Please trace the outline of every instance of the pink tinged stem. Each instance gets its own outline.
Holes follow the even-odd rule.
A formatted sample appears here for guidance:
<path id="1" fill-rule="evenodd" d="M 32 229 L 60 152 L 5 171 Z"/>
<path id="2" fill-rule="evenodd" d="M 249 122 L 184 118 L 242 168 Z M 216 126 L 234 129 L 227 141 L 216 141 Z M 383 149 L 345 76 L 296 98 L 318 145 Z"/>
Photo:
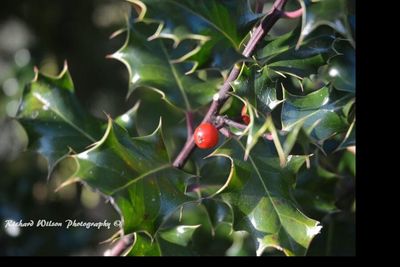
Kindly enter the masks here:
<path id="1" fill-rule="evenodd" d="M 226 128 L 224 127 L 219 129 L 220 133 L 224 135 L 224 136 L 228 138 L 232 137 L 232 133 Z"/>
<path id="2" fill-rule="evenodd" d="M 193 113 L 189 111 L 185 112 L 186 119 L 187 135 L 187 140 L 191 140 L 190 139 L 193 134 Z"/>
<path id="3" fill-rule="evenodd" d="M 293 19 L 301 17 L 303 14 L 303 8 L 300 8 L 294 11 L 287 11 L 283 12 L 282 17 L 282 18 Z"/>
<path id="4" fill-rule="evenodd" d="M 129 234 L 131 235 L 126 235 L 119 240 L 115 246 L 111 249 L 106 251 L 104 256 L 120 256 L 132 245 L 134 241 L 134 237 L 133 234 Z"/>

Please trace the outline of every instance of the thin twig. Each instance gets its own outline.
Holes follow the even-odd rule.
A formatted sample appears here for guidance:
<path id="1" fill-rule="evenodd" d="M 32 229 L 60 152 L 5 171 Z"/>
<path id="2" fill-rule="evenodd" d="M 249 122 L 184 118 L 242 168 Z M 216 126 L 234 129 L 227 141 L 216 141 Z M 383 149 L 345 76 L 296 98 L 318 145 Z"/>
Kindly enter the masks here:
<path id="1" fill-rule="evenodd" d="M 226 116 L 218 116 L 214 119 L 218 122 L 222 121 L 224 125 L 233 127 L 237 129 L 244 130 L 248 127 L 247 125 L 243 124 L 240 123 L 227 118 Z M 264 138 L 270 141 L 272 140 L 272 137 L 270 133 L 265 133 L 261 136 Z M 223 127 L 219 130 L 221 131 L 221 129 L 224 129 L 228 131 L 230 135 L 232 135 L 229 130 L 225 128 L 222 126 Z"/>
<path id="2" fill-rule="evenodd" d="M 187 135 L 187 142 L 188 142 L 193 134 L 193 113 L 190 111 L 186 111 L 185 113 L 186 119 Z"/>
<path id="3" fill-rule="evenodd" d="M 247 125 L 239 123 L 239 122 L 234 121 L 230 119 L 225 116 L 217 116 L 216 119 L 216 121 L 222 121 L 223 123 L 224 124 L 241 130 L 245 130 L 247 127 Z"/>
<path id="4" fill-rule="evenodd" d="M 294 11 L 287 11 L 283 12 L 282 17 L 283 18 L 294 19 L 302 16 L 303 14 L 303 9 L 302 7 Z"/>
<path id="5" fill-rule="evenodd" d="M 224 136 L 228 138 L 232 137 L 232 134 L 227 128 L 223 127 L 219 129 L 219 132 L 224 135 Z"/>
<path id="6" fill-rule="evenodd" d="M 105 251 L 104 256 L 120 256 L 133 244 L 134 240 L 134 235 L 132 234 L 128 234 L 130 235 L 126 235 L 119 240 L 118 239 L 117 243 L 112 249 Z"/>
<path id="7" fill-rule="evenodd" d="M 272 8 L 268 13 L 266 17 L 262 20 L 260 24 L 254 31 L 252 35 L 243 52 L 242 51 L 243 56 L 248 57 L 252 54 L 258 44 L 271 29 L 276 22 L 282 17 L 284 7 L 286 4 L 287 0 L 276 0 Z M 219 90 L 218 97 L 214 98 L 207 113 L 203 119 L 202 123 L 211 122 L 211 118 L 216 115 L 221 107 L 229 97 L 228 93 L 231 89 L 231 83 L 238 77 L 242 64 L 236 64 L 231 71 L 228 77 L 225 81 Z M 192 137 L 190 141 L 186 143 L 178 155 L 172 165 L 177 168 L 182 168 L 195 147 L 194 141 Z"/>

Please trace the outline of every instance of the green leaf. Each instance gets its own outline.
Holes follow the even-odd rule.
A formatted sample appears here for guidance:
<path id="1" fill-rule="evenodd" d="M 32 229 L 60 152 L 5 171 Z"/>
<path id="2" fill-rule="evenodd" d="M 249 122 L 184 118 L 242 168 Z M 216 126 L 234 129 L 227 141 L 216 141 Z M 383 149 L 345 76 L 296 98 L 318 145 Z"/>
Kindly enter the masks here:
<path id="1" fill-rule="evenodd" d="M 186 140 L 187 128 L 186 130 L 185 114 L 180 110 L 169 104 L 161 98 L 161 95 L 153 91 L 147 90 L 146 88 L 142 88 L 135 91 L 135 93 L 131 96 L 136 99 L 140 99 L 140 105 L 136 112 L 136 117 L 138 118 L 135 122 L 135 127 L 137 130 L 139 136 L 143 135 L 147 135 L 153 132 L 158 125 L 160 118 L 162 118 L 162 129 L 164 141 L 169 155 L 176 155 L 184 144 Z M 146 119 L 139 119 L 144 118 Z"/>
<path id="2" fill-rule="evenodd" d="M 351 118 L 352 113 L 351 111 L 355 109 L 351 109 L 354 107 L 355 101 L 357 99 L 353 98 L 343 107 L 343 109 L 342 110 L 344 115 L 349 118 Z"/>
<path id="3" fill-rule="evenodd" d="M 155 238 L 153 238 L 143 233 L 135 233 L 135 240 L 133 246 L 129 252 L 128 252 L 127 256 L 193 256 L 194 254 L 190 249 L 186 247 L 194 232 L 198 226 L 189 226 L 184 225 L 166 230 L 157 235 Z M 166 239 L 163 238 L 164 235 Z"/>
<path id="4" fill-rule="evenodd" d="M 206 63 L 209 67 L 227 69 L 237 60 L 241 58 L 239 53 L 239 49 L 241 42 L 253 25 L 263 15 L 252 13 L 248 0 L 236 0 L 232 1 L 222 0 L 199 0 L 195 1 L 189 0 L 140 0 L 142 1 L 130 0 L 137 6 L 140 12 L 136 21 L 158 21 L 160 24 L 156 31 L 152 32 L 154 37 L 169 38 L 173 39 L 175 43 L 179 43 L 183 39 L 182 36 L 189 35 L 195 36 L 204 41 L 190 59 L 197 61 L 200 67 Z"/>
<path id="5" fill-rule="evenodd" d="M 127 256 L 161 256 L 161 250 L 157 242 L 153 241 L 151 237 L 144 233 L 135 233 L 134 237 L 135 237 L 134 245 L 133 245 L 132 249 L 128 252 Z"/>
<path id="6" fill-rule="evenodd" d="M 131 138 L 126 131 L 110 119 L 104 137 L 90 149 L 73 156 L 78 167 L 74 175 L 65 182 L 63 186 L 77 181 L 81 181 L 93 188 L 98 190 L 111 199 L 123 220 L 123 227 L 125 234 L 140 231 L 144 231 L 151 235 L 155 234 L 164 221 L 180 207 L 191 199 L 185 195 L 186 180 L 190 175 L 178 169 L 172 167 L 170 160 L 163 141 L 161 130 L 161 121 L 156 131 L 148 136 Z"/>
<path id="7" fill-rule="evenodd" d="M 266 117 L 262 116 L 256 117 L 250 108 L 250 121 L 249 128 L 247 136 L 246 147 L 244 158 L 246 160 L 248 157 L 252 148 L 257 144 L 259 138 L 265 139 L 266 137 L 265 133 L 268 131 L 271 137 L 273 142 L 280 161 L 280 165 L 283 166 L 286 164 L 286 157 L 277 131 L 271 116 Z"/>
<path id="8" fill-rule="evenodd" d="M 286 102 L 287 102 L 294 106 L 298 108 L 305 109 L 313 109 L 321 107 L 329 101 L 329 88 L 327 87 L 323 87 L 318 90 L 308 94 L 309 95 L 303 96 L 294 95 L 285 90 L 284 91 Z"/>
<path id="9" fill-rule="evenodd" d="M 250 122 L 247 127 L 246 131 L 237 133 L 240 135 L 247 134 L 246 151 L 244 158 L 247 158 L 251 150 L 260 138 L 269 130 L 275 134 L 276 131 L 270 116 L 269 115 L 283 100 L 278 99 L 277 94 L 278 81 L 281 76 L 274 71 L 268 68 L 267 66 L 261 69 L 257 66 L 253 65 L 250 67 L 243 65 L 241 72 L 236 80 L 231 84 L 236 97 L 242 100 L 247 107 L 247 112 L 250 118 Z M 277 136 L 275 136 L 274 140 L 277 146 L 278 151 L 282 152 L 279 141 L 277 144 Z M 284 163 L 283 154 L 280 154 L 282 164 Z"/>
<path id="10" fill-rule="evenodd" d="M 305 94 L 307 94 L 319 89 L 326 85 L 326 82 L 318 75 L 313 74 L 308 77 L 304 77 L 302 81 L 301 80 L 302 88 L 302 92 Z"/>
<path id="11" fill-rule="evenodd" d="M 212 210 L 217 210 L 217 208 L 213 206 L 216 205 L 213 201 L 213 196 L 215 196 L 226 181 L 226 177 L 229 172 L 230 168 L 230 162 L 225 158 L 220 157 L 216 158 L 211 158 L 207 157 L 198 163 L 201 165 L 197 168 L 200 170 L 199 175 L 201 178 L 195 186 L 198 187 L 202 198 L 212 200 L 211 204 L 206 203 L 208 202 L 203 203 L 209 211 L 209 213 L 213 213 Z M 210 204 L 211 208 L 207 208 Z"/>
<path id="12" fill-rule="evenodd" d="M 356 133 L 356 125 L 354 120 L 353 122 L 350 126 L 342 142 L 338 147 L 336 150 L 339 150 L 344 149 L 351 146 L 355 146 L 356 144 L 355 131 Z"/>
<path id="13" fill-rule="evenodd" d="M 337 55 L 330 58 L 327 65 L 321 67 L 318 72 L 320 77 L 321 76 L 327 81 L 331 82 L 335 89 L 346 92 L 355 93 L 355 88 L 356 84 L 355 77 L 355 52 L 354 48 L 350 46 L 349 42 L 342 40 L 336 40 L 333 47 L 337 51 Z"/>
<path id="14" fill-rule="evenodd" d="M 244 231 L 236 231 L 231 234 L 233 241 L 233 242 L 230 248 L 226 251 L 226 255 L 224 256 L 254 256 L 255 254 L 248 251 L 251 246 L 248 241 L 250 239 L 248 233 Z"/>
<path id="15" fill-rule="evenodd" d="M 297 184 L 295 192 L 296 199 L 306 211 L 320 217 L 338 210 L 335 204 L 336 201 L 335 190 L 340 176 L 325 169 L 319 164 L 315 158 L 311 161 L 311 165 L 309 169 L 303 169 L 299 174 L 297 180 Z"/>
<path id="16" fill-rule="evenodd" d="M 302 77 L 317 73 L 318 68 L 325 63 L 330 56 L 335 53 L 332 49 L 332 45 L 335 39 L 331 31 L 324 29 L 318 31 L 307 37 L 299 48 L 296 48 L 296 42 L 299 35 L 299 30 L 298 28 L 288 33 L 274 38 L 267 37 L 264 42 L 265 42 L 264 46 L 256 52 L 256 57 L 260 62 L 262 66 L 266 65 L 273 70 L 294 74 Z"/>
<path id="17" fill-rule="evenodd" d="M 285 157 L 288 157 L 290 155 L 291 151 L 295 144 L 298 139 L 299 134 L 302 127 L 303 126 L 303 122 L 299 122 L 301 123 L 296 124 L 293 128 L 289 133 L 286 133 L 285 140 L 283 144 L 283 150 Z"/>
<path id="18" fill-rule="evenodd" d="M 80 104 L 75 96 L 73 83 L 69 73 L 65 64 L 61 73 L 56 77 L 47 76 L 35 70 L 36 74 L 34 80 L 26 86 L 23 95 L 18 112 L 16 117 L 25 129 L 29 139 L 29 148 L 36 151 L 44 156 L 48 162 L 49 175 L 50 175 L 56 163 L 67 155 L 71 149 L 76 152 L 81 152 L 100 138 L 104 130 L 103 123 L 86 112 Z"/>
<path id="19" fill-rule="evenodd" d="M 351 32 L 349 21 L 349 0 L 322 0 L 316 1 L 308 0 L 304 0 L 300 2 L 303 7 L 304 13 L 302 23 L 302 29 L 300 37 L 298 42 L 298 46 L 300 45 L 306 36 L 307 36 L 320 26 L 326 25 L 332 28 L 336 31 L 345 36 L 350 42 L 354 44 L 354 41 Z"/>
<path id="20" fill-rule="evenodd" d="M 249 154 L 251 150 L 256 144 L 257 143 L 259 138 L 272 126 L 272 121 L 270 117 L 266 118 L 266 116 L 253 110 L 253 107 L 248 104 L 247 105 L 247 109 L 249 114 L 250 120 L 250 122 L 248 126 L 245 155 L 244 154 L 244 159 L 247 159 Z"/>
<path id="21" fill-rule="evenodd" d="M 215 151 L 212 156 L 227 157 L 231 162 L 231 171 L 225 184 L 219 192 L 222 199 L 232 206 L 234 213 L 234 230 L 244 230 L 250 233 L 257 247 L 257 255 L 261 255 L 265 249 L 271 247 L 282 251 L 287 255 L 305 255 L 312 238 L 321 231 L 318 222 L 307 217 L 300 211 L 292 195 L 295 183 L 295 175 L 306 160 L 307 156 L 290 156 L 284 168 L 280 167 L 279 160 L 272 144 L 261 139 L 253 149 L 247 161 L 243 160 L 245 148 L 241 141 L 230 139 Z"/>
<path id="22" fill-rule="evenodd" d="M 346 170 L 353 176 L 355 177 L 356 173 L 356 158 L 355 153 L 353 153 L 349 151 L 345 151 L 343 154 L 343 155 L 338 166 L 338 170 L 339 172 L 343 172 Z"/>
<path id="23" fill-rule="evenodd" d="M 300 122 L 303 122 L 303 127 L 310 136 L 315 142 L 320 143 L 337 133 L 345 131 L 348 126 L 346 119 L 342 111 L 343 106 L 345 106 L 349 100 L 349 96 L 346 95 L 336 100 L 330 92 L 328 96 L 329 91 L 327 87 L 324 87 L 305 96 L 301 96 L 293 95 L 285 91 L 287 98 L 282 108 L 281 115 L 282 126 L 284 131 L 290 131 L 294 125 Z"/>
<path id="24" fill-rule="evenodd" d="M 278 105 L 283 101 L 279 100 L 277 96 L 277 86 L 280 86 L 277 79 L 282 77 L 274 71 L 266 67 L 260 68 L 255 65 L 248 67 L 245 65 L 243 65 L 242 69 L 237 79 L 232 83 L 232 87 L 236 95 L 237 95 L 249 101 L 249 103 L 253 106 L 259 111 L 263 113 L 270 112 Z"/>
<path id="25" fill-rule="evenodd" d="M 175 106 L 184 110 L 192 110 L 202 106 L 210 102 L 218 87 L 222 80 L 220 75 L 212 71 L 187 74 L 193 68 L 193 64 L 176 60 L 178 58 L 177 54 L 182 55 L 188 51 L 182 51 L 181 46 L 174 48 L 174 45 L 166 39 L 157 38 L 149 41 L 148 37 L 155 25 L 139 22 L 134 24 L 129 24 L 127 38 L 125 43 L 122 48 L 111 56 L 111 57 L 121 61 L 127 66 L 129 72 L 130 88 L 129 93 L 140 87 L 145 87 L 156 91 L 161 94 L 166 101 Z"/>
<path id="26" fill-rule="evenodd" d="M 179 225 L 179 226 L 166 230 L 161 231 L 160 233 L 160 237 L 169 242 L 175 244 L 182 246 L 187 246 L 194 232 L 200 225 Z"/>
<path id="27" fill-rule="evenodd" d="M 232 227 L 233 219 L 233 212 L 231 207 L 226 203 L 216 198 L 205 198 L 202 200 L 202 204 L 207 212 L 212 229 L 213 233 L 215 233 L 218 227 L 222 225 L 227 225 L 231 227 Z M 202 181 L 201 185 L 203 186 L 204 182 Z"/>
<path id="28" fill-rule="evenodd" d="M 137 112 L 139 108 L 140 102 L 138 101 L 132 108 L 123 114 L 119 116 L 115 119 L 115 122 L 121 126 L 123 128 L 127 130 L 130 136 L 136 136 L 138 135 L 137 128 Z"/>

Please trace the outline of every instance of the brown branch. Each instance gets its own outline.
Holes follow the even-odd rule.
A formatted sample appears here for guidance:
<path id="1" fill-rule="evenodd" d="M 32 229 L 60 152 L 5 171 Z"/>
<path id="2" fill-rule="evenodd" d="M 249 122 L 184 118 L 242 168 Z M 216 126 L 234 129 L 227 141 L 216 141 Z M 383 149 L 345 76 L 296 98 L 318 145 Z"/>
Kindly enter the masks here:
<path id="1" fill-rule="evenodd" d="M 106 251 L 104 254 L 104 256 L 120 256 L 133 244 L 134 240 L 134 235 L 132 234 L 128 235 L 126 235 L 119 240 L 118 240 L 116 245 L 111 249 Z"/>
<path id="2" fill-rule="evenodd" d="M 252 54 L 256 47 L 256 46 L 271 29 L 276 22 L 282 17 L 284 7 L 286 4 L 287 0 L 275 0 L 274 4 L 272 8 L 261 22 L 259 26 L 254 30 L 252 35 L 243 52 L 242 51 L 243 56 L 248 57 Z M 203 120 L 202 123 L 211 122 L 211 118 L 216 115 L 221 107 L 229 97 L 229 92 L 231 89 L 231 83 L 238 77 L 241 68 L 241 64 L 236 64 L 231 71 L 228 77 L 224 83 L 221 87 L 217 96 L 213 100 L 208 111 Z M 190 141 L 186 143 L 178 155 L 172 165 L 177 168 L 182 168 L 195 147 L 194 143 L 193 138 L 189 138 Z"/>

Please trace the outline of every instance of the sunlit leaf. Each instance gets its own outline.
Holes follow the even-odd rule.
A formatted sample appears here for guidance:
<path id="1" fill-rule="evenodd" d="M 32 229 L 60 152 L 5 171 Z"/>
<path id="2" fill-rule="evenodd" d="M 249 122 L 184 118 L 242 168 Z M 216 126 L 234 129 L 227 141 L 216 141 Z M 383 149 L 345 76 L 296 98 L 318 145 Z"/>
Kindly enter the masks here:
<path id="1" fill-rule="evenodd" d="M 305 96 L 298 96 L 285 92 L 286 96 L 286 100 L 282 108 L 281 117 L 283 130 L 290 131 L 294 125 L 302 121 L 303 127 L 309 134 L 311 138 L 317 142 L 321 142 L 337 133 L 345 131 L 348 125 L 345 117 L 342 111 L 342 107 L 346 104 L 350 97 L 346 96 L 334 100 L 327 87 L 324 87 Z"/>
<path id="2" fill-rule="evenodd" d="M 48 160 L 49 176 L 57 162 L 68 154 L 71 149 L 76 152 L 80 152 L 86 149 L 90 145 L 100 139 L 104 130 L 103 123 L 89 114 L 79 103 L 74 93 L 74 86 L 66 65 L 63 70 L 57 77 L 53 77 L 45 75 L 36 70 L 36 76 L 32 82 L 27 85 L 24 91 L 21 103 L 16 117 L 25 129 L 29 139 L 29 148 L 36 151 L 44 156 Z"/>
<path id="3" fill-rule="evenodd" d="M 168 38 L 172 39 L 177 43 L 184 39 L 182 36 L 192 35 L 206 43 L 204 43 L 196 48 L 196 52 L 189 59 L 194 60 L 201 66 L 207 64 L 209 67 L 227 69 L 236 61 L 241 58 L 239 52 L 239 47 L 242 40 L 246 35 L 257 20 L 263 14 L 256 14 L 251 11 L 249 1 L 247 0 L 236 0 L 232 1 L 222 0 L 200 0 L 196 1 L 188 0 L 129 0 L 134 3 L 139 11 L 137 18 L 138 21 L 146 20 L 157 21 L 161 24 L 153 34 L 154 37 Z"/>
<path id="4" fill-rule="evenodd" d="M 242 69 L 238 78 L 232 83 L 232 87 L 235 93 L 235 94 L 248 100 L 251 105 L 261 112 L 264 113 L 272 111 L 282 100 L 278 99 L 277 94 L 277 86 L 280 86 L 279 82 L 279 78 L 283 78 L 278 74 L 272 70 L 267 67 L 261 69 L 256 66 L 247 67 L 245 64 Z"/>
<path id="5" fill-rule="evenodd" d="M 123 221 L 123 227 L 125 234 L 137 231 L 145 231 L 151 235 L 155 233 L 163 222 L 181 206 L 191 199 L 185 195 L 186 180 L 190 175 L 171 166 L 170 159 L 163 141 L 161 130 L 161 123 L 155 132 L 148 136 L 131 138 L 123 128 L 109 120 L 108 126 L 103 138 L 90 149 L 73 156 L 77 164 L 77 171 L 63 184 L 66 185 L 72 182 L 81 181 L 93 188 L 98 190 L 113 201 L 116 208 L 121 214 Z"/>
<path id="6" fill-rule="evenodd" d="M 177 58 L 175 54 L 180 54 L 181 45 L 174 49 L 173 43 L 167 40 L 158 38 L 153 40 L 147 40 L 155 24 L 139 23 L 129 24 L 126 42 L 121 49 L 110 56 L 121 61 L 127 66 L 129 72 L 130 88 L 130 93 L 134 90 L 140 87 L 145 87 L 159 92 L 165 100 L 175 106 L 185 110 L 192 110 L 197 108 L 210 102 L 218 87 L 222 80 L 220 75 L 214 71 L 199 73 L 186 74 L 193 68 L 193 64 L 186 62 L 179 62 L 175 61 Z"/>
<path id="7" fill-rule="evenodd" d="M 347 41 L 341 40 L 337 40 L 334 44 L 333 48 L 337 51 L 338 54 L 329 59 L 328 64 L 323 66 L 319 70 L 319 75 L 327 81 L 331 82 L 336 89 L 339 90 L 354 93 L 356 84 L 355 77 L 355 51 L 350 45 Z"/>
<path id="8" fill-rule="evenodd" d="M 307 37 L 299 48 L 296 48 L 296 42 L 299 35 L 299 29 L 295 29 L 295 30 L 281 36 L 271 38 L 269 37 L 265 39 L 263 47 L 256 52 L 256 58 L 261 62 L 263 66 L 266 65 L 272 69 L 277 71 L 290 73 L 302 77 L 317 73 L 318 68 L 325 63 L 334 53 L 332 49 L 332 45 L 335 39 L 333 34 L 331 31 L 324 29 L 318 31 Z"/>
<path id="9" fill-rule="evenodd" d="M 307 217 L 300 211 L 292 196 L 295 183 L 295 175 L 306 160 L 307 156 L 290 156 L 284 168 L 280 167 L 279 159 L 271 143 L 266 142 L 261 139 L 253 149 L 247 161 L 243 160 L 245 146 L 240 141 L 231 139 L 214 152 L 213 156 L 226 157 L 231 160 L 232 167 L 226 183 L 220 192 L 221 198 L 232 206 L 235 215 L 234 220 L 234 230 L 245 230 L 250 233 L 257 247 L 257 254 L 261 255 L 266 248 L 271 247 L 281 250 L 287 255 L 304 255 L 312 239 L 321 230 L 318 222 Z"/>
<path id="10" fill-rule="evenodd" d="M 303 17 L 302 24 L 302 29 L 300 37 L 298 43 L 298 45 L 302 44 L 303 39 L 310 34 L 316 29 L 320 26 L 326 25 L 332 28 L 343 35 L 347 38 L 354 44 L 354 41 L 351 32 L 349 21 L 349 3 L 353 0 L 321 0 L 317 1 L 307 0 L 303 0 L 301 3 L 305 10 Z"/>

